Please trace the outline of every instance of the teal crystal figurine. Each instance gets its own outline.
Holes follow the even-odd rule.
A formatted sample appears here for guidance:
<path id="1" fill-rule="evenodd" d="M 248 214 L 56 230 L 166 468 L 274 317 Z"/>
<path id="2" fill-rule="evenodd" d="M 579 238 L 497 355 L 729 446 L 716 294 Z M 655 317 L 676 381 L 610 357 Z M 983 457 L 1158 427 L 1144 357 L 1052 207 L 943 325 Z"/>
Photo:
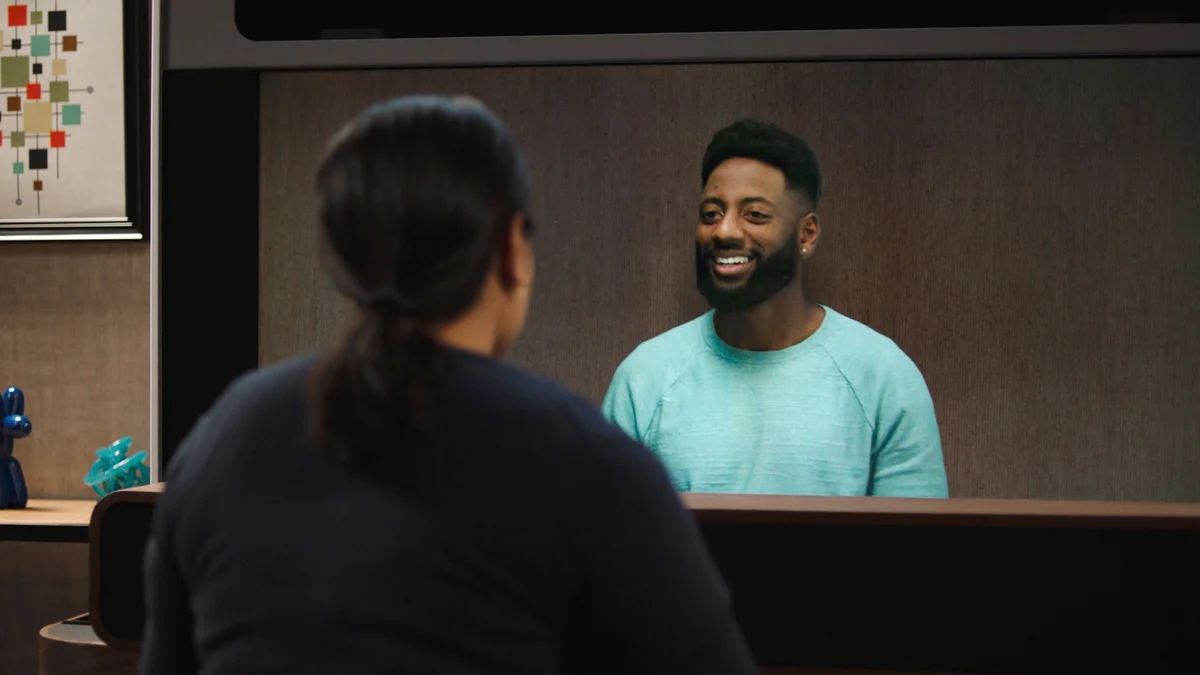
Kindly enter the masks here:
<path id="1" fill-rule="evenodd" d="M 14 456 L 14 440 L 28 437 L 32 430 L 31 422 L 24 415 L 24 399 L 22 391 L 15 387 L 8 387 L 0 397 L 0 455 L 0 509 L 20 509 L 26 507 L 28 499 L 27 488 L 20 463 Z"/>
<path id="2" fill-rule="evenodd" d="M 146 462 L 148 455 L 144 450 L 130 456 L 128 454 L 132 441 L 131 437 L 126 436 L 106 447 L 96 450 L 97 458 L 83 480 L 101 499 L 112 491 L 141 486 L 149 484 L 149 468 Z"/>

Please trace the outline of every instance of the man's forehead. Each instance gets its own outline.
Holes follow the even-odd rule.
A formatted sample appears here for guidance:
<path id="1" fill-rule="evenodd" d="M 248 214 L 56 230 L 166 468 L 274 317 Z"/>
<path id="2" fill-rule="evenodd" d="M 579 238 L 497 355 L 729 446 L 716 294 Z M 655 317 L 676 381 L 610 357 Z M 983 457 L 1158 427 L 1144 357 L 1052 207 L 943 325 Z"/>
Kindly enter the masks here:
<path id="1" fill-rule="evenodd" d="M 781 170 L 757 160 L 741 158 L 733 158 L 720 163 L 710 175 L 704 189 L 705 196 L 726 193 L 731 195 L 752 192 L 767 198 L 778 197 L 786 191 L 786 180 Z"/>

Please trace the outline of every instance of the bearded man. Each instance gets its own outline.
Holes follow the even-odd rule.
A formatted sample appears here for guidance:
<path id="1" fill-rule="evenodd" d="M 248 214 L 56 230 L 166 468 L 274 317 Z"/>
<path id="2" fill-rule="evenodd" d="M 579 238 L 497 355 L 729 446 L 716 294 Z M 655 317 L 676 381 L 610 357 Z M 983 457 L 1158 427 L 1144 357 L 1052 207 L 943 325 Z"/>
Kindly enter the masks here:
<path id="1" fill-rule="evenodd" d="M 618 367 L 602 406 L 607 418 L 657 454 L 680 492 L 946 498 L 949 493 L 938 426 L 930 393 L 918 367 L 892 340 L 826 306 L 807 300 L 800 278 L 800 267 L 814 252 L 820 237 L 818 210 L 823 188 L 822 170 L 815 154 L 804 139 L 768 123 L 746 118 L 716 133 L 704 154 L 695 256 L 698 289 L 713 309 L 702 316 L 641 344 Z"/>

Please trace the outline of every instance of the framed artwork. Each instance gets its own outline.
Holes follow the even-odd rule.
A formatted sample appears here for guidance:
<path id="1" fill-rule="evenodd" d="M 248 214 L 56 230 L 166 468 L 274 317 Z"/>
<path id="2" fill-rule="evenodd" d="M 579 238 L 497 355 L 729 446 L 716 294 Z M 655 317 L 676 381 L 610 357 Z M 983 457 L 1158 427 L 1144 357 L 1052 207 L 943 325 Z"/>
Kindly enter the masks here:
<path id="1" fill-rule="evenodd" d="M 0 12 L 0 241 L 91 240 L 144 239 L 149 232 L 149 150 L 150 0 L 6 0 Z"/>

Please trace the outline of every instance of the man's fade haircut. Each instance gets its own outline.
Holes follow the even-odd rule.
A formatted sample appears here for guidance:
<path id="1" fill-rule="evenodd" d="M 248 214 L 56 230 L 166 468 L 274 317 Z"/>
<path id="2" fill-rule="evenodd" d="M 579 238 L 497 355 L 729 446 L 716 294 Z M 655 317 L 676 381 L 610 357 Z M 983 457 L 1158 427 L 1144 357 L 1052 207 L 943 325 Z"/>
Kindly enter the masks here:
<path id="1" fill-rule="evenodd" d="M 715 133 L 704 154 L 702 165 L 702 186 L 707 183 L 713 171 L 723 162 L 735 158 L 752 159 L 776 168 L 783 173 L 788 188 L 806 196 L 814 213 L 818 208 L 823 194 L 823 174 L 816 154 L 804 139 L 768 122 L 746 118 L 735 122 Z"/>

